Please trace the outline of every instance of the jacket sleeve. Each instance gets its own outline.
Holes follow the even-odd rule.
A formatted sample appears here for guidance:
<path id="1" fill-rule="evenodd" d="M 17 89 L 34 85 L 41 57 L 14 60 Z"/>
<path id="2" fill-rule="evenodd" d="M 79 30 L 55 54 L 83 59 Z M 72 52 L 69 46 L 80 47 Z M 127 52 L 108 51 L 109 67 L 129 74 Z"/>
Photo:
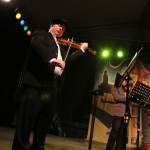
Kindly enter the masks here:
<path id="1" fill-rule="evenodd" d="M 122 87 L 117 88 L 113 86 L 112 87 L 112 94 L 116 102 L 125 102 L 126 101 L 126 97 L 124 93 L 124 89 L 123 91 Z"/>
<path id="2" fill-rule="evenodd" d="M 53 38 L 45 31 L 40 30 L 36 30 L 33 35 L 33 36 L 31 40 L 31 45 L 34 51 L 36 51 L 36 53 L 40 56 L 43 61 L 43 62 L 47 63 L 50 59 L 55 58 L 56 58 L 56 55 L 53 55 L 57 53 L 53 51 L 58 48 L 56 46 L 56 45 Z"/>

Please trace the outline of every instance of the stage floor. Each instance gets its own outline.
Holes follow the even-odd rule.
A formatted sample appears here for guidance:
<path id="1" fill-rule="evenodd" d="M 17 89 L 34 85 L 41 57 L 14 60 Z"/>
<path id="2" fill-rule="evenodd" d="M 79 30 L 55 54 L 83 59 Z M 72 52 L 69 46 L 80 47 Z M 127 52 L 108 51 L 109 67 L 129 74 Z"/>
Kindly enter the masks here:
<path id="1" fill-rule="evenodd" d="M 65 137 L 61 137 L 49 134 L 47 135 L 45 146 L 45 150 L 90 150 L 89 145 L 89 141 L 88 141 L 84 139 L 69 138 Z M 11 150 L 12 142 L 14 134 L 14 128 L 2 127 L 0 127 L 0 150 Z M 106 144 L 104 143 L 97 142 L 93 141 L 92 143 L 91 150 L 105 150 L 105 148 Z M 130 148 L 128 148 L 126 149 L 130 150 L 134 150 Z M 30 140 L 32 140 L 32 135 L 31 138 Z"/>

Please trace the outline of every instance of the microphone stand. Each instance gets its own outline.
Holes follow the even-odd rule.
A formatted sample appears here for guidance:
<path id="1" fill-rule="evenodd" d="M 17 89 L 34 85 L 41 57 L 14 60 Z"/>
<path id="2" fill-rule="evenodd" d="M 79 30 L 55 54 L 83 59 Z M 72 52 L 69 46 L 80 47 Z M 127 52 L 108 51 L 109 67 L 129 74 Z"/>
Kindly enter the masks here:
<path id="1" fill-rule="evenodd" d="M 88 150 L 91 150 L 92 146 L 93 135 L 94 127 L 95 119 L 96 111 L 97 103 L 97 99 L 96 99 L 98 95 L 102 95 L 102 92 L 97 91 L 99 90 L 95 90 L 91 92 L 91 93 L 96 96 L 94 98 L 93 111 L 91 123 L 91 127 L 90 134 L 89 143 Z"/>
<path id="2" fill-rule="evenodd" d="M 124 117 L 125 129 L 124 133 L 125 131 L 124 136 L 125 141 L 124 145 L 124 149 L 122 150 L 126 150 L 127 138 L 127 128 L 130 116 L 129 109 L 129 82 L 131 79 L 131 78 L 128 72 L 126 72 L 127 76 L 125 78 L 126 84 L 127 82 L 126 96 L 126 108 Z"/>

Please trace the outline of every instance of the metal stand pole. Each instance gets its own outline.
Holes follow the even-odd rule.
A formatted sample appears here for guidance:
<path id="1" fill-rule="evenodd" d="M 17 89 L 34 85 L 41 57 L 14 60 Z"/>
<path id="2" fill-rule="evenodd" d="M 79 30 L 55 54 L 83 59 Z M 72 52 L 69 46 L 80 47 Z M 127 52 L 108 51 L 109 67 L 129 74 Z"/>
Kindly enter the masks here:
<path id="1" fill-rule="evenodd" d="M 136 140 L 137 146 L 137 150 L 139 150 L 139 141 L 140 127 L 140 105 L 138 105 L 138 116 L 137 129 L 137 142 Z"/>
<path id="2" fill-rule="evenodd" d="M 93 112 L 92 117 L 91 125 L 90 136 L 89 143 L 88 150 L 91 150 L 92 146 L 93 134 L 94 128 L 95 118 L 96 112 L 97 102 L 96 98 L 98 93 L 97 93 L 94 98 Z"/>
<path id="3" fill-rule="evenodd" d="M 129 82 L 131 79 L 131 78 L 128 72 L 126 72 L 127 74 L 127 78 L 126 76 L 125 80 L 127 83 L 126 99 L 126 109 L 124 119 L 125 125 L 125 129 L 124 140 L 125 138 L 124 149 L 122 150 L 126 150 L 127 138 L 127 128 L 130 116 L 129 115 Z"/>

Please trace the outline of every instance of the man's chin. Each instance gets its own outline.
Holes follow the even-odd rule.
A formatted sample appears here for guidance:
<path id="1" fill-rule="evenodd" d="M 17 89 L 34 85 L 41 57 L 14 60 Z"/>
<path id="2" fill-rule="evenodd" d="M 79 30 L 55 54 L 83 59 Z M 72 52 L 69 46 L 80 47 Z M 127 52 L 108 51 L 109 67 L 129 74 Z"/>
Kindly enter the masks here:
<path id="1" fill-rule="evenodd" d="M 57 38 L 58 37 L 61 37 L 63 35 L 59 34 L 56 33 Z"/>

